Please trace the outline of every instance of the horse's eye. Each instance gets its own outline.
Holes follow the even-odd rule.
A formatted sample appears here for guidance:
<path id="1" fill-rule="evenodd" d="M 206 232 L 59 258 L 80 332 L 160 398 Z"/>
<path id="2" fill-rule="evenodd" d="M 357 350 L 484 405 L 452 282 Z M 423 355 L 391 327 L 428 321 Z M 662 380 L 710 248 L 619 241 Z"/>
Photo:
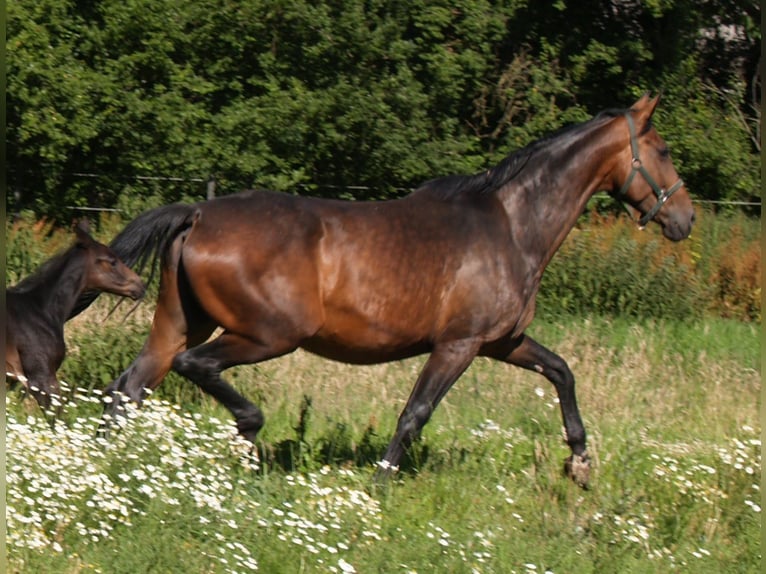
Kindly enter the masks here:
<path id="1" fill-rule="evenodd" d="M 664 158 L 668 158 L 670 155 L 670 150 L 666 147 L 664 147 L 660 149 L 659 152 L 660 157 Z"/>

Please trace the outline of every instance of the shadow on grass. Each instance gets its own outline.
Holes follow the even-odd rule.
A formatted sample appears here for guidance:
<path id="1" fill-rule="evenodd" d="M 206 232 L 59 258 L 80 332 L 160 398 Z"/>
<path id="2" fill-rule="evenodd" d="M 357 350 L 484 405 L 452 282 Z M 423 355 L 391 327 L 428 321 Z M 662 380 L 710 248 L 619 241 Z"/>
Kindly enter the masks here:
<path id="1" fill-rule="evenodd" d="M 284 472 L 311 472 L 326 465 L 340 467 L 362 469 L 372 469 L 381 461 L 392 437 L 378 435 L 373 426 L 368 426 L 360 438 L 355 439 L 348 425 L 339 422 L 325 430 L 318 438 L 307 440 L 306 435 L 311 422 L 312 402 L 309 396 L 304 395 L 300 411 L 298 424 L 294 428 L 296 438 L 289 438 L 272 444 L 260 443 L 256 446 L 263 471 L 280 470 Z M 464 464 L 472 455 L 470 449 L 462 448 L 433 449 L 418 437 L 406 452 L 399 464 L 399 476 L 413 476 L 426 469 L 436 472 Z"/>
<path id="2" fill-rule="evenodd" d="M 310 471 L 326 465 L 346 468 L 369 469 L 373 467 L 381 460 L 388 445 L 389 437 L 379 436 L 372 427 L 368 427 L 358 441 L 354 440 L 346 426 L 339 423 L 333 430 L 311 443 L 301 438 L 283 440 L 273 444 L 260 443 L 257 447 L 259 458 L 265 471 L 278 470 L 289 472 Z M 404 456 L 399 466 L 399 472 L 408 475 L 415 475 L 427 465 L 440 464 L 433 457 L 428 445 L 416 441 Z"/>

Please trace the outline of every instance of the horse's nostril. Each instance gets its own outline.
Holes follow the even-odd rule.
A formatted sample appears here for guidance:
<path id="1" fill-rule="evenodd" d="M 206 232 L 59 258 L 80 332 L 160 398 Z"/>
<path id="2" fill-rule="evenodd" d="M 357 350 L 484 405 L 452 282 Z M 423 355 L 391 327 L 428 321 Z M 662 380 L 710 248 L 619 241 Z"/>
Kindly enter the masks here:
<path id="1" fill-rule="evenodd" d="M 696 220 L 696 214 L 693 210 L 691 217 L 691 223 L 694 224 Z"/>

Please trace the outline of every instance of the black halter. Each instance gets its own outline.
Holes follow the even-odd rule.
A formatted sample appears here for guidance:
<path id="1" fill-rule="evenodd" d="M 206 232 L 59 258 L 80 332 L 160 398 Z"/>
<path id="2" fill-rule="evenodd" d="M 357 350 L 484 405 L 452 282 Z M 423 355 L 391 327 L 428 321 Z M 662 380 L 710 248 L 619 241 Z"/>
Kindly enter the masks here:
<path id="1" fill-rule="evenodd" d="M 622 196 L 626 194 L 636 174 L 640 173 L 652 189 L 657 198 L 655 205 L 644 215 L 638 220 L 638 224 L 643 227 L 657 214 L 664 204 L 676 191 L 682 187 L 683 181 L 680 179 L 667 190 L 663 189 L 651 176 L 644 167 L 639 156 L 639 152 L 635 125 L 630 113 L 626 113 L 625 116 L 628 123 L 630 134 L 630 141 L 633 159 L 632 160 L 631 172 L 620 190 L 619 195 Z"/>

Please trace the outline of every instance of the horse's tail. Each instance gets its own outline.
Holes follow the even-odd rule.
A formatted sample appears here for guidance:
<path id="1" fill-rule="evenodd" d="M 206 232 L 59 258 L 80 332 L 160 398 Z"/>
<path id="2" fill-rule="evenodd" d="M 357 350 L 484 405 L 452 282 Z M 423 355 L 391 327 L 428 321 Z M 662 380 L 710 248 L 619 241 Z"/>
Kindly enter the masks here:
<path id="1" fill-rule="evenodd" d="M 108 246 L 126 265 L 141 275 L 146 266 L 150 262 L 149 278 L 145 281 L 147 286 L 151 283 L 156 273 L 158 258 L 163 258 L 175 237 L 193 223 L 198 206 L 180 203 L 160 207 L 144 212 L 126 226 L 112 241 Z M 83 311 L 99 296 L 99 291 L 86 291 L 78 298 L 69 320 Z"/>

